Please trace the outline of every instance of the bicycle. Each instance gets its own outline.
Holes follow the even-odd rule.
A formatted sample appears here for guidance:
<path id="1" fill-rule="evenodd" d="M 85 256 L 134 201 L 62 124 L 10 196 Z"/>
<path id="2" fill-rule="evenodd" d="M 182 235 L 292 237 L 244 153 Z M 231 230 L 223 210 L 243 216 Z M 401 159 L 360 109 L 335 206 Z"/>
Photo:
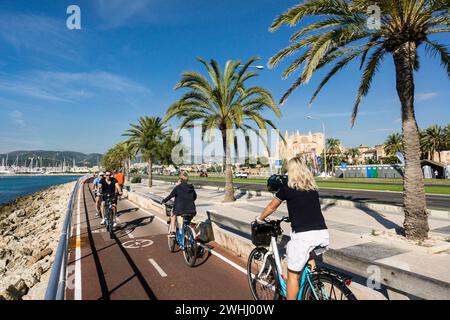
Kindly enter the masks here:
<path id="1" fill-rule="evenodd" d="M 198 254 L 198 247 L 196 239 L 196 234 L 190 223 L 193 217 L 193 215 L 191 214 L 180 215 L 183 219 L 182 229 L 180 230 L 177 220 L 176 224 L 175 237 L 169 236 L 168 239 L 168 246 L 170 252 L 174 253 L 177 245 L 183 252 L 184 259 L 186 264 L 190 267 L 194 267 Z M 169 224 L 169 232 L 170 230 L 170 222 Z"/>
<path id="2" fill-rule="evenodd" d="M 114 220 L 114 211 L 113 209 L 111 195 L 107 193 L 105 201 L 105 212 L 104 216 L 105 220 L 105 224 L 106 228 L 110 235 L 110 238 L 113 239 L 114 235 L 114 226 L 113 228 Z"/>
<path id="3" fill-rule="evenodd" d="M 101 194 L 98 194 L 97 190 L 95 190 L 93 191 L 94 197 L 94 201 L 98 198 L 96 197 L 100 197 L 99 201 L 96 201 L 97 205 L 96 206 L 96 214 L 97 212 L 96 216 L 98 216 L 101 210 Z"/>
<path id="4" fill-rule="evenodd" d="M 286 283 L 285 278 L 282 272 L 280 256 L 277 245 L 277 239 L 282 235 L 281 222 L 290 222 L 286 216 L 279 220 L 265 220 L 265 223 L 259 225 L 259 230 L 252 223 L 252 242 L 258 246 L 250 253 L 248 260 L 247 269 L 248 280 L 252 295 L 255 300 L 281 300 L 286 298 Z M 357 300 L 348 287 L 351 283 L 351 277 L 326 268 L 316 268 L 312 271 L 310 265 L 306 265 L 301 273 L 300 282 L 300 288 L 297 300 Z M 316 247 L 313 251 L 317 256 L 323 254 L 327 249 L 323 247 Z M 340 292 L 339 298 L 337 291 Z"/>

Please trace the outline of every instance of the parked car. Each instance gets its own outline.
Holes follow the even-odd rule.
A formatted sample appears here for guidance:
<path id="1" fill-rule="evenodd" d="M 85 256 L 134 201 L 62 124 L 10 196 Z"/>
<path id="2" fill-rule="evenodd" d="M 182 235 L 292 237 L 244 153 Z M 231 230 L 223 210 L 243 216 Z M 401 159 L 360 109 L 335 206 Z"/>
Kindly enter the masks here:
<path id="1" fill-rule="evenodd" d="M 248 174 L 245 172 L 237 172 L 239 173 L 235 173 L 235 177 L 237 178 L 246 179 L 248 178 Z"/>
<path id="2" fill-rule="evenodd" d="M 208 175 L 206 171 L 202 171 L 201 173 L 200 171 L 200 177 L 208 177 Z"/>
<path id="3" fill-rule="evenodd" d="M 287 185 L 288 181 L 288 176 L 286 175 L 273 175 L 269 177 L 267 181 L 267 187 L 269 192 L 278 192 L 280 188 L 283 184 Z"/>

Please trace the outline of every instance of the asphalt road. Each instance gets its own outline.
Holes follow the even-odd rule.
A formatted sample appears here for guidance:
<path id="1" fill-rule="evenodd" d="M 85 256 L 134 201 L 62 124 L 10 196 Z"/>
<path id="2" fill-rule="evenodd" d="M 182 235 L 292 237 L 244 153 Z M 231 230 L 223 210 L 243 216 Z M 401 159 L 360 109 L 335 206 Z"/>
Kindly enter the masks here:
<path id="1" fill-rule="evenodd" d="M 140 209 L 126 199 L 118 202 L 118 224 L 113 240 L 100 224 L 100 219 L 95 216 L 94 202 L 88 184 L 84 184 L 77 194 L 73 216 L 68 265 L 68 277 L 66 293 L 66 299 L 97 300 L 129 299 L 140 300 L 144 299 L 205 300 L 226 300 L 231 299 L 248 300 L 252 298 L 245 273 L 236 268 L 232 263 L 244 268 L 246 263 L 213 242 L 208 245 L 212 251 L 205 250 L 193 269 L 188 267 L 185 263 L 181 252 L 170 253 L 167 244 L 167 226 L 165 218 Z M 225 262 L 226 258 L 233 262 Z"/>
<path id="2" fill-rule="evenodd" d="M 401 206 L 403 203 L 403 194 L 399 192 L 370 191 L 366 190 L 332 189 L 334 188 L 320 188 L 319 193 L 321 197 L 363 202 L 380 203 Z M 427 206 L 429 209 L 442 210 L 450 210 L 450 196 L 428 195 L 426 196 Z M 266 185 L 251 183 L 233 182 L 235 187 L 240 190 L 268 191 Z M 224 182 L 208 180 L 195 180 L 195 178 L 191 178 L 190 181 L 195 185 L 220 186 L 224 186 Z M 175 178 L 157 177 L 158 180 L 171 181 L 175 180 Z"/>

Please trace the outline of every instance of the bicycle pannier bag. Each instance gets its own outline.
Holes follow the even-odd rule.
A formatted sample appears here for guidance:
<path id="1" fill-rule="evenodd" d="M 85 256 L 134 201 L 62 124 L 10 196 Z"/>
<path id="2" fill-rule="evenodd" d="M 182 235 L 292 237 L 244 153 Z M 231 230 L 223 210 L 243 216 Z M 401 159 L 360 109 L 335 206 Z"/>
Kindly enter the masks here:
<path id="1" fill-rule="evenodd" d="M 269 246 L 271 241 L 271 237 L 273 233 L 273 226 L 270 224 L 265 223 L 261 223 L 261 224 L 255 221 L 251 223 L 252 243 L 256 246 Z"/>

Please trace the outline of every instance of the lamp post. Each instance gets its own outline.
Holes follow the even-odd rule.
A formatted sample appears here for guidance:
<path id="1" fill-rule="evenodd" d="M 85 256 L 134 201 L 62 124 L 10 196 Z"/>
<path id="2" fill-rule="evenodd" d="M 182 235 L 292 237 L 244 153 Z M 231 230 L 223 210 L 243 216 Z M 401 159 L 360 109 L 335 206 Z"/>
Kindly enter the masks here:
<path id="1" fill-rule="evenodd" d="M 259 65 L 255 65 L 257 66 L 250 65 L 249 68 L 255 68 L 259 70 L 264 70 L 265 68 L 266 67 Z M 240 65 L 237 67 L 241 68 L 245 66 L 244 65 Z"/>
<path id="2" fill-rule="evenodd" d="M 322 124 L 323 133 L 324 147 L 324 163 L 325 177 L 327 177 L 327 164 L 326 147 L 325 129 L 325 127 L 324 122 L 320 119 L 315 118 L 311 116 L 307 116 L 307 119 L 312 120 L 316 120 L 321 122 Z"/>

